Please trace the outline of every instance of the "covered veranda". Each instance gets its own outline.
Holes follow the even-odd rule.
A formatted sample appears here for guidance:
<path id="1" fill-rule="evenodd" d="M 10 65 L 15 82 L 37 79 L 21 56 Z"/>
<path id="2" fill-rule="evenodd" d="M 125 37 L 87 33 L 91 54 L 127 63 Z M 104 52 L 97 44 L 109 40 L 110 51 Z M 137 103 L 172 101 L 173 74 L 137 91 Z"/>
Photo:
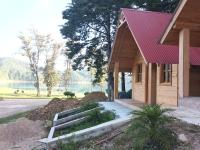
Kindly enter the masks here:
<path id="1" fill-rule="evenodd" d="M 199 49 L 200 45 L 200 9 L 200 1 L 198 0 L 182 0 L 179 5 L 174 15 L 174 16 L 169 25 L 165 31 L 161 40 L 161 44 L 164 44 L 175 45 L 179 46 L 179 81 L 178 79 L 179 87 L 179 93 L 180 105 L 192 108 L 199 110 L 200 104 L 200 58 L 199 51 L 198 53 L 196 52 L 200 50 Z M 199 55 L 197 58 L 199 58 L 195 60 L 191 60 L 190 55 L 191 55 L 191 46 L 194 50 L 196 46 L 196 49 L 193 55 Z M 191 67 L 190 62 L 193 61 L 193 67 L 192 65 Z"/>
<path id="2" fill-rule="evenodd" d="M 121 72 L 130 73 L 132 77 L 132 82 L 134 77 L 132 73 L 133 66 L 135 57 L 136 57 L 139 51 L 136 43 L 132 36 L 131 32 L 128 27 L 127 22 L 125 22 L 123 18 L 121 18 L 120 23 L 118 27 L 118 29 L 116 33 L 115 40 L 113 45 L 112 52 L 109 62 L 109 71 L 112 72 L 113 72 L 114 80 L 114 99 L 120 103 L 122 104 L 142 106 L 142 103 L 134 100 L 133 95 L 132 93 L 132 99 L 120 99 L 119 96 L 119 73 Z M 134 92 L 133 89 L 132 92 Z"/>

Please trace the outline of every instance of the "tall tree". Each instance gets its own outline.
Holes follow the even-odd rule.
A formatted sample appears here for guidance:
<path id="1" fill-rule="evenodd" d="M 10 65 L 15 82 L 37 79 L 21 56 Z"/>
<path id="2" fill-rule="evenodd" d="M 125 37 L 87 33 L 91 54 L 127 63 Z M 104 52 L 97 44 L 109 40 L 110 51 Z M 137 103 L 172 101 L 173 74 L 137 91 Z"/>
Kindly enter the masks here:
<path id="1" fill-rule="evenodd" d="M 61 44 L 55 43 L 54 44 L 52 40 L 49 44 L 48 42 L 49 46 L 48 44 L 49 49 L 47 49 L 46 54 L 46 62 L 45 67 L 43 72 L 44 78 L 44 84 L 46 85 L 47 89 L 47 96 L 50 97 L 52 93 L 52 88 L 58 84 L 59 80 L 58 74 L 55 68 L 55 62 L 58 56 L 60 48 L 61 48 Z"/>
<path id="2" fill-rule="evenodd" d="M 142 9 L 150 11 L 166 12 L 170 13 L 174 12 L 174 11 L 176 8 L 180 0 L 133 0 L 133 4 L 132 5 L 133 7 Z"/>
<path id="3" fill-rule="evenodd" d="M 61 32 L 64 36 L 67 41 L 66 45 L 68 49 L 66 53 L 69 58 L 73 60 L 73 64 L 72 65 L 73 69 L 82 69 L 86 66 L 90 70 L 91 68 L 95 68 L 95 76 L 94 83 L 100 83 L 103 76 L 106 72 L 107 67 L 106 66 L 111 53 L 111 46 L 114 36 L 115 31 L 117 26 L 118 17 L 121 7 L 130 7 L 132 3 L 132 0 L 100 0 L 102 1 L 96 0 L 72 0 L 71 4 L 63 13 L 63 18 L 67 21 L 62 27 Z M 113 87 L 113 77 L 112 73 L 108 73 L 108 86 L 110 92 Z"/>
<path id="4" fill-rule="evenodd" d="M 66 64 L 66 68 L 62 76 L 62 85 L 63 83 L 67 91 L 67 88 L 70 84 L 70 82 L 72 78 L 72 71 L 71 66 L 71 62 L 67 57 Z"/>
<path id="5" fill-rule="evenodd" d="M 40 96 L 40 90 L 39 73 L 39 62 L 41 55 L 43 52 L 45 48 L 46 42 L 46 36 L 40 34 L 35 30 L 31 30 L 31 31 L 30 35 L 24 35 L 22 32 L 19 36 L 19 40 L 20 39 L 22 43 L 22 48 L 21 46 L 22 51 L 22 55 L 27 57 L 29 61 L 29 63 L 30 69 L 34 77 L 35 81 L 34 86 L 36 87 L 37 91 L 37 96 Z"/>

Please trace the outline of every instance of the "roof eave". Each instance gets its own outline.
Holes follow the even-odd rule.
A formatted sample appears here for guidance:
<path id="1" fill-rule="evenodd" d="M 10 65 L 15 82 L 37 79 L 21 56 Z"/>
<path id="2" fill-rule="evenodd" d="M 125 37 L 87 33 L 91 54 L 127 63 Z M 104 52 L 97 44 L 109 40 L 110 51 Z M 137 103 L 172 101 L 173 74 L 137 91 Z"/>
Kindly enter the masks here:
<path id="1" fill-rule="evenodd" d="M 179 5 L 177 9 L 176 8 L 176 12 L 175 12 L 173 17 L 171 21 L 167 27 L 164 33 L 163 32 L 163 36 L 161 38 L 160 42 L 161 44 L 165 44 L 165 41 L 171 30 L 173 30 L 173 27 L 176 21 L 184 7 L 188 0 L 182 0 Z"/>

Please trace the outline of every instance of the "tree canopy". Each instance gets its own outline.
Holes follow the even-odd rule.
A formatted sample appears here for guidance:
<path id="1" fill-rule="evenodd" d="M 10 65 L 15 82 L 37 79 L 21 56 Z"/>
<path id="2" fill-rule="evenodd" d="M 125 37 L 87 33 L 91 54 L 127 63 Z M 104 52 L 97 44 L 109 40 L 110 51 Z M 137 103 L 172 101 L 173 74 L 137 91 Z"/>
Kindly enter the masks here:
<path id="1" fill-rule="evenodd" d="M 56 59 L 58 58 L 60 47 L 61 49 L 62 44 L 57 43 L 53 42 L 53 39 L 51 43 L 49 43 L 49 49 L 47 49 L 46 54 L 46 59 L 45 63 L 46 63 L 43 71 L 44 79 L 44 84 L 46 85 L 48 93 L 47 94 L 48 97 L 50 97 L 52 92 L 53 87 L 54 87 L 58 84 L 59 80 L 58 74 L 55 68 L 56 63 Z"/>
<path id="2" fill-rule="evenodd" d="M 151 11 L 166 12 L 170 13 L 174 12 L 174 11 L 176 8 L 180 0 L 133 0 L 133 7 L 137 8 L 141 8 L 142 9 Z"/>
<path id="3" fill-rule="evenodd" d="M 119 12 L 121 7 L 130 7 L 132 0 L 100 0 L 102 1 L 96 0 L 72 0 L 72 4 L 63 12 L 63 18 L 67 21 L 62 27 L 61 32 L 67 41 L 66 45 L 68 49 L 66 53 L 69 58 L 73 59 L 73 69 L 82 69 L 86 66 L 89 70 L 94 67 L 96 70 L 94 83 L 100 82 L 102 77 L 106 70 L 105 65 L 107 64 L 111 51 L 111 44 L 113 40 L 114 35 L 118 19 Z"/>

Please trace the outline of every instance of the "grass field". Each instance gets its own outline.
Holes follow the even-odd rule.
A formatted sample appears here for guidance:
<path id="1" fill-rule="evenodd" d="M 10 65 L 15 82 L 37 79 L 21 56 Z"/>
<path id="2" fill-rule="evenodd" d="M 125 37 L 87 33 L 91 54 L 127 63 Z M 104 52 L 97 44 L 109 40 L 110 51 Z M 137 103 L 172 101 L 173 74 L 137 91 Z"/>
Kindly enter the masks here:
<path id="1" fill-rule="evenodd" d="M 61 98 L 65 98 L 65 95 L 64 97 L 63 92 L 59 91 L 52 91 L 52 95 L 51 97 L 47 97 L 47 92 L 45 91 L 41 91 L 41 95 L 39 96 L 40 97 L 36 96 L 36 90 L 24 90 L 23 89 L 24 93 L 22 93 L 22 89 L 21 91 L 20 89 L 18 93 L 15 93 L 16 90 L 15 89 L 7 88 L 0 88 L 0 99 L 6 99 L 4 98 L 13 99 L 19 99 L 17 98 L 23 99 L 27 98 L 40 99 L 42 98 L 47 99 L 56 97 Z M 84 96 L 83 93 L 75 93 L 77 98 L 80 98 Z"/>

